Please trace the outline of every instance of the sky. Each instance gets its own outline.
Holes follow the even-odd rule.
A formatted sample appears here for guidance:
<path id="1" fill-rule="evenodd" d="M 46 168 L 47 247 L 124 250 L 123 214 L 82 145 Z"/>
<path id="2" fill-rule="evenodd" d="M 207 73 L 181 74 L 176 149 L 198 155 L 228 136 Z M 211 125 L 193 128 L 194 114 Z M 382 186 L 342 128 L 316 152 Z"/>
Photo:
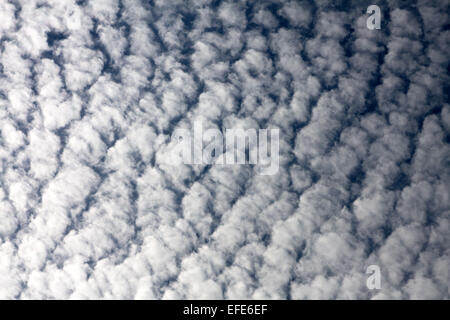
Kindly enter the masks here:
<path id="1" fill-rule="evenodd" d="M 450 299 L 450 104 L 449 100 L 450 6 L 449 1 L 350 1 L 264 1 L 0 0 L 0 299 Z M 172 133 L 181 128 L 191 130 L 198 121 L 207 129 L 279 129 L 279 170 L 273 175 L 260 175 L 255 165 L 183 164 L 174 159 Z M 367 7 L 374 4 L 381 8 L 381 29 L 369 30 Z M 381 289 L 369 289 L 367 266 L 379 266 Z"/>

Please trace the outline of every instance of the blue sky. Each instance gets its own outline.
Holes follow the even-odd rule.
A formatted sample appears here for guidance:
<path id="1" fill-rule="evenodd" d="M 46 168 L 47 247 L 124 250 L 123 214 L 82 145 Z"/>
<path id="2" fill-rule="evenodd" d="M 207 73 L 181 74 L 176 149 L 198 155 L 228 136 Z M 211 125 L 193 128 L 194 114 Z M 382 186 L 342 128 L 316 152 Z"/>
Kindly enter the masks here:
<path id="1" fill-rule="evenodd" d="M 449 299 L 450 164 L 449 45 L 449 4 L 445 1 L 238 1 L 145 1 L 131 0 L 73 1 L 0 1 L 0 298 L 17 299 Z M 260 176 L 253 165 L 191 165 L 178 163 L 171 152 L 171 134 L 178 128 L 190 129 L 200 120 L 205 128 L 280 129 L 280 168 L 276 175 Z M 373 3 L 381 7 L 381 30 L 368 30 L 366 8 Z M 369 291 L 366 284 L 368 265 L 380 266 L 382 289 Z"/>

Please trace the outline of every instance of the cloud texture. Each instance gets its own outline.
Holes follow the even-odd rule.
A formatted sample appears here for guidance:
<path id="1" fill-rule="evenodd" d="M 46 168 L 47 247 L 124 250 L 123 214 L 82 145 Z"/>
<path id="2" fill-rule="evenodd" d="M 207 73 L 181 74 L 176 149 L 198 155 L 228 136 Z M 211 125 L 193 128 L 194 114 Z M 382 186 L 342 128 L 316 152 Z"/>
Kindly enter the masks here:
<path id="1" fill-rule="evenodd" d="M 378 1 L 382 14 L 381 30 L 368 30 L 366 9 L 373 1 L 252 1 L 24 0 L 0 2 L 0 299 L 385 299 L 450 298 L 450 106 L 449 97 L 450 9 L 447 1 Z M 250 165 L 182 165 L 171 159 L 170 136 L 178 128 L 192 128 L 195 121 L 202 121 L 205 128 L 280 128 L 280 169 L 275 176 L 262 176 Z M 380 265 L 382 290 L 367 290 L 365 268 L 373 264 Z"/>

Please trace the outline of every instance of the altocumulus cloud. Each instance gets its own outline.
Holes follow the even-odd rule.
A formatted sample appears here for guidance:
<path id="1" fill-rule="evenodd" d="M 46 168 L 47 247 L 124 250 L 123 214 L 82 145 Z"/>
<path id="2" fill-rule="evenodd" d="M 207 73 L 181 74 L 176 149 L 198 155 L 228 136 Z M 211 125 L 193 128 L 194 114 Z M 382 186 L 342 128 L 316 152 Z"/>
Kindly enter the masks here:
<path id="1" fill-rule="evenodd" d="M 107 299 L 368 299 L 449 298 L 450 271 L 450 110 L 449 97 L 450 9 L 447 1 L 376 1 L 382 11 L 381 30 L 369 30 L 366 25 L 368 1 L 149 1 L 127 0 L 82 1 L 66 0 L 0 0 L 0 297 L 6 299 Z M 253 165 L 190 165 L 177 163 L 171 157 L 171 134 L 178 128 L 192 129 L 195 121 L 202 121 L 204 127 L 224 130 L 228 128 L 280 128 L 280 168 L 276 175 L 259 175 Z M 367 290 L 365 268 L 374 264 L 381 268 L 381 290 Z"/>

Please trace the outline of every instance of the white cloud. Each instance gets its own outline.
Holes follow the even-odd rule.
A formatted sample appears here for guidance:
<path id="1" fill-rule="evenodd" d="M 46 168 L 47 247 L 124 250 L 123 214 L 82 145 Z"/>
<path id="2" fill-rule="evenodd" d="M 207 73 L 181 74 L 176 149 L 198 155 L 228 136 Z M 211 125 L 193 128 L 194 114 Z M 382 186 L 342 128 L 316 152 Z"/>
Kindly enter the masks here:
<path id="1" fill-rule="evenodd" d="M 48 1 L 0 2 L 0 290 L 0 298 L 13 299 L 267 299 L 397 299 L 448 299 L 449 275 L 450 163 L 450 111 L 447 94 L 449 37 L 445 0 L 414 5 L 386 3 L 381 30 L 368 30 L 362 4 L 344 7 L 326 1 L 240 2 L 182 1 L 142 3 L 134 1 Z M 181 128 L 192 129 L 197 120 L 206 128 L 280 128 L 280 169 L 275 176 L 261 176 L 252 165 L 185 165 L 173 152 L 172 132 Z M 378 264 L 382 271 L 382 290 L 375 292 L 366 289 L 366 266 Z"/>

